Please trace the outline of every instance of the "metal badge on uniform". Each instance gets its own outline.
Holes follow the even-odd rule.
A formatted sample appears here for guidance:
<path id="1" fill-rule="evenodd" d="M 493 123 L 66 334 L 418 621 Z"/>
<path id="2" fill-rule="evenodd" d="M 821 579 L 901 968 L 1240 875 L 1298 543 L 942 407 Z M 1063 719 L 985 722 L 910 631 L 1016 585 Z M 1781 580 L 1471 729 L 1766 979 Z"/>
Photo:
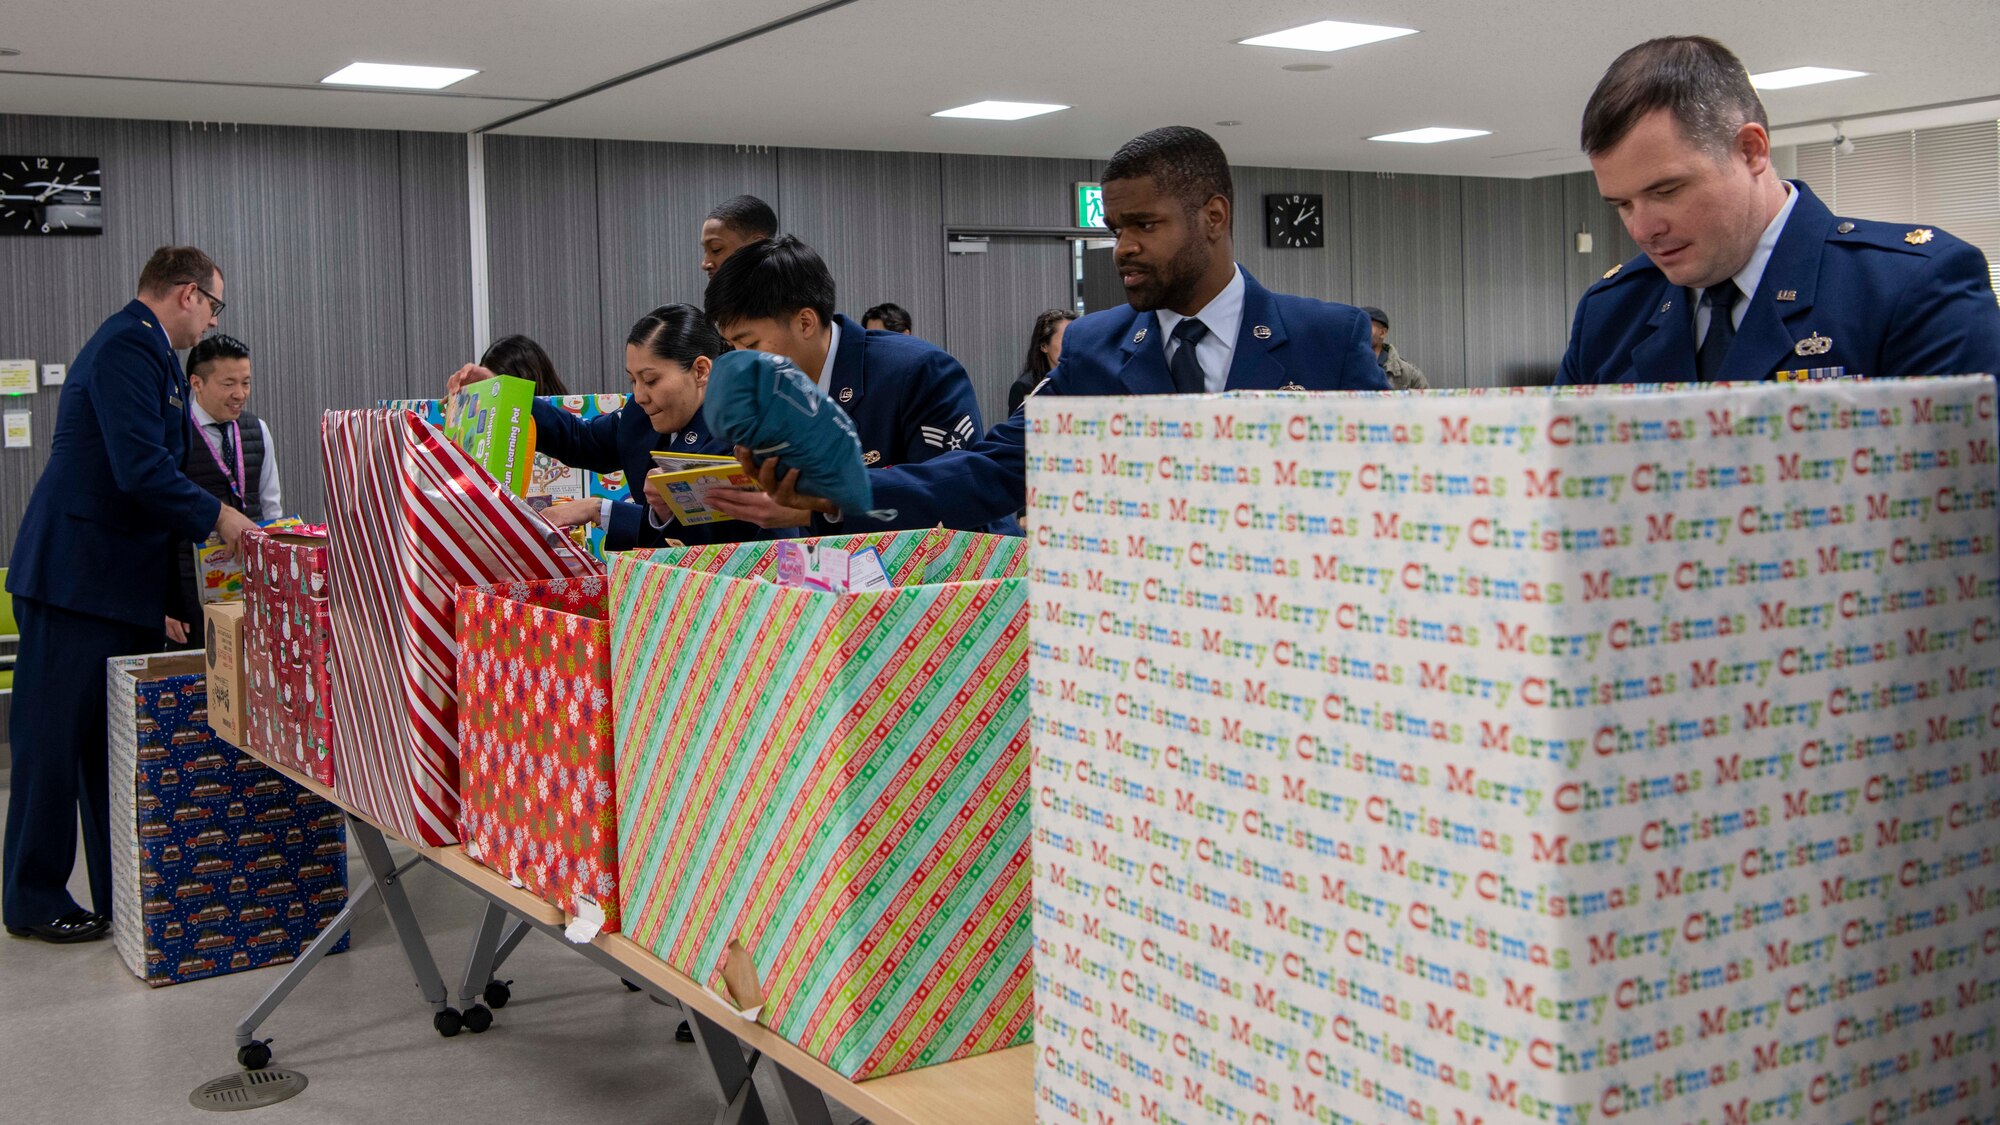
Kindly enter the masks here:
<path id="1" fill-rule="evenodd" d="M 1664 302 L 1660 307 L 1659 312 L 1663 314 L 1671 310 L 1673 302 L 1670 300 Z"/>
<path id="2" fill-rule="evenodd" d="M 1836 227 L 1836 232 L 1843 235 L 1851 233 L 1857 228 L 1852 221 L 1844 221 Z"/>
<path id="3" fill-rule="evenodd" d="M 180 397 L 173 395 L 168 395 L 168 401 L 169 405 L 176 408 L 183 408 L 183 402 Z"/>
<path id="4" fill-rule="evenodd" d="M 1797 290 L 1786 289 L 1784 290 L 1779 290 L 1775 299 L 1780 302 L 1794 302 L 1797 298 Z"/>
<path id="5" fill-rule="evenodd" d="M 1282 392 L 1302 392 L 1306 390 L 1303 386 L 1293 382 L 1287 382 L 1278 389 Z"/>
<path id="6" fill-rule="evenodd" d="M 1782 370 L 1774 373 L 1774 378 L 1781 382 L 1811 382 L 1856 380 L 1859 376 L 1849 376 L 1841 365 L 1832 367 L 1790 370 Z"/>
<path id="7" fill-rule="evenodd" d="M 1147 335 L 1147 330 L 1141 327 L 1135 334 L 1133 338 L 1133 343 L 1143 343 Z"/>
<path id="8" fill-rule="evenodd" d="M 879 451 L 873 450 L 868 450 L 862 458 L 864 465 L 874 465 L 881 461 L 881 455 Z"/>
<path id="9" fill-rule="evenodd" d="M 1259 340 L 1270 339 L 1272 335 L 1272 331 L 1268 326 L 1262 325 L 1258 325 L 1253 328 L 1253 335 Z"/>
<path id="10" fill-rule="evenodd" d="M 698 433 L 690 431 L 686 434 L 685 438 L 686 444 L 693 445 L 698 443 Z"/>
<path id="11" fill-rule="evenodd" d="M 1796 355 L 1803 356 L 1811 356 L 1824 355 L 1831 349 L 1833 342 L 1831 338 L 1822 336 L 1815 331 L 1811 336 L 1804 340 L 1798 341 L 1794 350 Z"/>
<path id="12" fill-rule="evenodd" d="M 846 403 L 851 401 L 853 397 L 853 387 L 843 387 L 839 395 L 839 402 Z"/>
<path id="13" fill-rule="evenodd" d="M 1914 245 L 1921 245 L 1930 242 L 1934 237 L 1934 231 L 1929 228 L 1917 228 L 1908 232 L 1904 237 L 1905 242 Z"/>
<path id="14" fill-rule="evenodd" d="M 1607 280 L 1619 273 L 1622 269 L 1622 262 L 1613 266 L 1603 274 L 1601 280 Z"/>

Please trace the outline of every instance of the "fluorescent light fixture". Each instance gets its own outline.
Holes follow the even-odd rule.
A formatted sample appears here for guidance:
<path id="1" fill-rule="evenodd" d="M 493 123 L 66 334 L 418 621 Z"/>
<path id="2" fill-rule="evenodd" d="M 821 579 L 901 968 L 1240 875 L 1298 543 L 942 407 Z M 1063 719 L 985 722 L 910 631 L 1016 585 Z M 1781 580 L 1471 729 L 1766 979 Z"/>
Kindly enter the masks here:
<path id="1" fill-rule="evenodd" d="M 1367 139 L 1374 141 L 1417 144 L 1430 144 L 1490 135 L 1488 130 L 1441 127 L 1427 127 L 1418 129 L 1373 136 Z"/>
<path id="2" fill-rule="evenodd" d="M 932 117 L 1004 121 L 1015 121 L 1068 109 L 1070 106 L 1058 104 L 988 100 L 932 113 Z"/>
<path id="3" fill-rule="evenodd" d="M 1760 90 L 1778 90 L 1866 76 L 1867 72 L 1809 66 L 1803 66 L 1749 76 L 1753 86 Z"/>
<path id="4" fill-rule="evenodd" d="M 1323 20 L 1317 22 L 1239 41 L 1241 45 L 1274 47 L 1322 52 L 1332 52 L 1417 33 L 1416 29 Z"/>
<path id="5" fill-rule="evenodd" d="M 355 62 L 321 79 L 322 84 L 437 90 L 449 86 L 477 73 L 476 69 L 469 69 L 377 63 Z"/>

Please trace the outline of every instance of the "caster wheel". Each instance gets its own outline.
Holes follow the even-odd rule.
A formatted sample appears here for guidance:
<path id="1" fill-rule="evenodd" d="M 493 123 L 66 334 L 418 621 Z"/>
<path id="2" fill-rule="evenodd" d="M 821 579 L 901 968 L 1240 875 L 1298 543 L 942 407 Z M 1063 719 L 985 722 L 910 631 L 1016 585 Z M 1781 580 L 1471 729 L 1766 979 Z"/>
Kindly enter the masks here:
<path id="1" fill-rule="evenodd" d="M 511 998 L 510 981 L 503 981 L 495 980 L 488 983 L 484 990 L 483 997 L 487 1006 L 497 1010 L 505 1007 Z"/>
<path id="2" fill-rule="evenodd" d="M 475 1004 L 463 1012 L 462 1021 L 465 1030 L 473 1034 L 483 1033 L 491 1027 L 493 1020 L 493 1014 L 485 1005 Z"/>
<path id="3" fill-rule="evenodd" d="M 261 1070 L 268 1066 L 272 1059 L 272 1054 L 266 1042 L 255 1042 L 239 1048 L 237 1055 L 238 1063 L 247 1070 Z"/>
<path id="4" fill-rule="evenodd" d="M 434 1014 L 434 1027 L 442 1037 L 455 1037 L 461 1030 L 464 1022 L 461 1013 L 455 1009 L 448 1007 Z"/>

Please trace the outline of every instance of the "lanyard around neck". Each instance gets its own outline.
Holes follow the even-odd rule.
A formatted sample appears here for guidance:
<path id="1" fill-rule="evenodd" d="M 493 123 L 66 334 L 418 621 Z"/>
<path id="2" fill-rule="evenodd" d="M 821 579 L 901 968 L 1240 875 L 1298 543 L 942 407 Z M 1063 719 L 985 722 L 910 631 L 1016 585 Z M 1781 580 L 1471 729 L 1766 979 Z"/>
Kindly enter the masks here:
<path id="1" fill-rule="evenodd" d="M 240 427 L 238 422 L 232 421 L 226 424 L 234 437 L 235 463 L 233 475 L 225 457 L 217 442 L 209 433 L 209 426 L 197 424 L 195 428 L 199 431 L 216 464 L 223 473 L 237 499 L 247 504 L 248 500 L 245 490 L 245 465 Z"/>

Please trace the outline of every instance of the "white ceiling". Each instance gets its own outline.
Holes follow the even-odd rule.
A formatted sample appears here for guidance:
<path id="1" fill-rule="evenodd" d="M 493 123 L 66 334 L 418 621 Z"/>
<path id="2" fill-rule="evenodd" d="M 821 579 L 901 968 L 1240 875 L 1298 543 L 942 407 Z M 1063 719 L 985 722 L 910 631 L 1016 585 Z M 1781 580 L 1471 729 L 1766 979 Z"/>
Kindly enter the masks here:
<path id="1" fill-rule="evenodd" d="M 1276 0 L 1231 6 L 1207 0 L 857 0 L 843 7 L 500 128 L 508 133 L 742 144 L 1104 158 L 1129 136 L 1168 122 L 1198 125 L 1218 135 L 1236 164 L 1527 177 L 1581 169 L 1576 122 L 1594 81 L 1618 51 L 1653 35 L 1703 32 L 1727 41 L 1753 71 L 1812 64 L 1870 71 L 1870 78 L 1766 94 L 1773 125 L 1850 117 L 1849 135 L 1995 115 L 2000 84 L 1990 53 L 2000 41 L 2000 5 L 1991 0 L 1933 0 L 1888 11 L 1863 0 L 1637 5 L 1601 0 L 1427 0 Z M 231 0 L 76 0 L 8 14 L 0 42 L 23 53 L 0 61 L 0 112 L 451 131 L 468 131 L 812 6 L 811 0 L 352 0 L 344 4 Z M 481 73 L 436 96 L 316 88 L 318 79 L 353 60 L 478 67 Z M 1234 40 L 1325 18 L 1416 27 L 1422 33 L 1333 55 L 1236 46 Z M 1071 103 L 1073 110 L 1017 123 L 936 120 L 929 112 L 987 98 Z M 1373 144 L 1364 137 L 1428 124 L 1491 129 L 1491 137 L 1431 146 Z M 1779 141 L 1831 140 L 1831 128 L 1819 125 L 1779 133 Z M 1982 99 L 1869 125 L 1861 116 Z M 1280 69 L 1298 62 L 1331 67 L 1312 74 Z"/>

